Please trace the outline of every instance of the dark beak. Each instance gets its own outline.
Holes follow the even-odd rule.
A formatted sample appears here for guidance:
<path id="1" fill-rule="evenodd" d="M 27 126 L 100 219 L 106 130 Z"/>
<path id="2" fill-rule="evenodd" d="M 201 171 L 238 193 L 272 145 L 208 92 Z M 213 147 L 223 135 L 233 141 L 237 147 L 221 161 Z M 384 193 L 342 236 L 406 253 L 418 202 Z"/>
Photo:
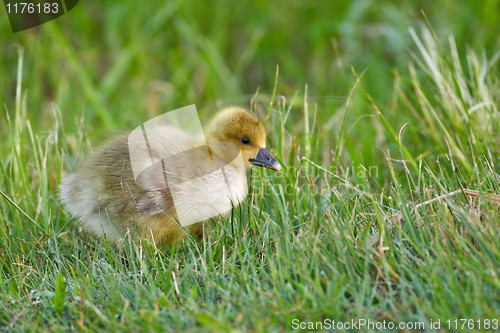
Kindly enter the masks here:
<path id="1" fill-rule="evenodd" d="M 251 163 L 256 166 L 267 168 L 278 171 L 281 170 L 281 166 L 279 162 L 275 160 L 275 158 L 264 148 L 260 148 L 256 157 L 250 160 Z"/>

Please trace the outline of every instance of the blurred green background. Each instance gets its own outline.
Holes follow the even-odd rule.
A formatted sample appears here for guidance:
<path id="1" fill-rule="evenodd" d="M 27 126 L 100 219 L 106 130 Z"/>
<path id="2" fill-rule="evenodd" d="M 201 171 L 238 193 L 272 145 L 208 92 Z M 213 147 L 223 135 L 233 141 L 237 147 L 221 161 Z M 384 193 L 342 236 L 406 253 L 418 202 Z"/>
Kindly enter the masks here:
<path id="1" fill-rule="evenodd" d="M 396 129 L 410 119 L 399 113 L 395 102 L 394 83 L 396 73 L 405 73 L 415 47 L 408 31 L 409 26 L 417 29 L 425 23 L 425 16 L 443 42 L 451 34 L 455 36 L 459 53 L 463 54 L 467 47 L 486 52 L 490 58 L 499 46 L 500 0 L 472 1 L 385 1 L 363 0 L 353 1 L 219 2 L 175 1 L 136 1 L 102 2 L 80 1 L 77 7 L 62 17 L 41 26 L 12 34 L 6 14 L 0 17 L 0 100 L 3 106 L 0 112 L 0 131 L 6 133 L 5 112 L 14 113 L 18 46 L 24 48 L 23 88 L 27 112 L 35 132 L 48 130 L 54 122 L 52 102 L 61 109 L 66 132 L 74 132 L 77 127 L 75 120 L 84 116 L 86 129 L 94 145 L 113 132 L 132 127 L 158 114 L 194 103 L 204 115 L 220 106 L 234 103 L 246 106 L 257 92 L 260 100 L 270 101 L 279 64 L 278 95 L 287 96 L 289 104 L 296 93 L 295 103 L 303 105 L 306 84 L 310 106 L 317 114 L 317 130 L 327 127 L 320 135 L 336 137 L 334 124 L 338 123 L 342 108 L 355 82 L 350 66 L 359 74 L 366 70 L 361 82 Z M 353 160 L 366 163 L 376 160 L 377 123 L 362 94 L 355 94 L 346 117 L 346 140 Z M 291 112 L 289 124 L 303 127 L 301 112 Z"/>

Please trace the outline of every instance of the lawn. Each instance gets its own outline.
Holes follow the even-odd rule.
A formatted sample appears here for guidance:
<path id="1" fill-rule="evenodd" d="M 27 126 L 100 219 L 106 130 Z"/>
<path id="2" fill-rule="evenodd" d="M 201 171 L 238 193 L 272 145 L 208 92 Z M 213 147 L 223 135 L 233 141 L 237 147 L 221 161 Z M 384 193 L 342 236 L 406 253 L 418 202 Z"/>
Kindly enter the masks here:
<path id="1" fill-rule="evenodd" d="M 0 16 L 0 270 L 0 331 L 25 332 L 109 331 L 122 332 L 260 332 L 350 330 L 369 331 L 497 331 L 500 324 L 500 33 L 500 0 L 470 1 L 395 1 L 265 2 L 199 2 L 174 0 L 160 1 L 82 2 L 57 20 L 13 34 L 6 15 Z M 195 103 L 203 121 L 219 108 L 234 104 L 254 110 L 266 125 L 269 149 L 284 167 L 280 172 L 253 168 L 249 173 L 249 194 L 244 203 L 219 223 L 211 223 L 211 231 L 204 240 L 191 239 L 159 249 L 146 240 L 119 248 L 82 231 L 77 221 L 71 218 L 58 199 L 58 187 L 63 177 L 76 170 L 94 149 L 113 135 L 135 127 L 162 113 Z"/>

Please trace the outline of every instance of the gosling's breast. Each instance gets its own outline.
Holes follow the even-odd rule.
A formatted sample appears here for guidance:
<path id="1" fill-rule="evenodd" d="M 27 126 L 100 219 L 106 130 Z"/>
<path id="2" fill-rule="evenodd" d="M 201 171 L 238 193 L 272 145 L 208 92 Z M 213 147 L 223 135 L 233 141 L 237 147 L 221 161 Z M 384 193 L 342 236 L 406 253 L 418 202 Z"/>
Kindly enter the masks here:
<path id="1" fill-rule="evenodd" d="M 172 196 L 176 212 L 182 225 L 188 225 L 229 213 L 233 207 L 238 206 L 244 199 L 247 194 L 247 183 L 246 176 L 231 166 L 226 166 L 211 173 L 182 183 L 176 184 L 171 188 Z"/>

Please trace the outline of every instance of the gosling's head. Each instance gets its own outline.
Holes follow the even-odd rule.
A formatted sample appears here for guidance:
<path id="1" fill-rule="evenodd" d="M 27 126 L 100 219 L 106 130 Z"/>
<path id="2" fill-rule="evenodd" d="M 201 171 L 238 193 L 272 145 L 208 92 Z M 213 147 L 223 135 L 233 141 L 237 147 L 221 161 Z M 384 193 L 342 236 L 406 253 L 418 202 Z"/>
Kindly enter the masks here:
<path id="1" fill-rule="evenodd" d="M 229 142 L 238 145 L 247 168 L 253 165 L 267 168 L 278 171 L 282 169 L 278 161 L 265 149 L 266 145 L 266 134 L 263 126 L 256 117 L 244 109 L 237 107 L 230 107 L 222 110 L 213 118 L 208 128 L 206 135 L 208 142 Z"/>

